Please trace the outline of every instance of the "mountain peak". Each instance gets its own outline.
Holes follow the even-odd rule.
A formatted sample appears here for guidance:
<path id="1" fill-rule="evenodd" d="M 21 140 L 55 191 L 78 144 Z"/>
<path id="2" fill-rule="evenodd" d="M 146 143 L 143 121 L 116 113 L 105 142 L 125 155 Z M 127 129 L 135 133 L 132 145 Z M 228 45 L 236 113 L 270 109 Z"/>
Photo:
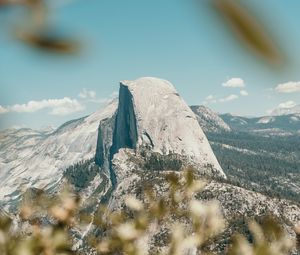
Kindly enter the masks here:
<path id="1" fill-rule="evenodd" d="M 121 85 L 126 86 L 131 89 L 136 89 L 137 87 L 141 89 L 151 88 L 152 89 L 158 89 L 160 88 L 167 89 L 167 88 L 175 90 L 174 86 L 168 81 L 166 80 L 154 77 L 142 77 L 135 80 L 124 80 L 120 82 Z"/>
<path id="2" fill-rule="evenodd" d="M 199 106 L 191 106 L 192 111 L 194 112 L 201 127 L 204 131 L 205 132 L 223 132 L 223 131 L 227 132 L 231 131 L 231 129 L 219 116 L 219 115 L 209 108 L 205 106 L 201 105 Z"/>
<path id="3" fill-rule="evenodd" d="M 112 156 L 123 148 L 128 148 L 140 151 L 146 148 L 153 152 L 164 155 L 177 154 L 187 158 L 201 168 L 207 166 L 212 167 L 213 172 L 225 177 L 225 176 L 210 146 L 206 137 L 198 123 L 194 113 L 179 95 L 172 84 L 165 80 L 150 77 L 146 77 L 131 81 L 122 81 L 120 84 L 119 103 L 114 130 L 112 146 Z"/>

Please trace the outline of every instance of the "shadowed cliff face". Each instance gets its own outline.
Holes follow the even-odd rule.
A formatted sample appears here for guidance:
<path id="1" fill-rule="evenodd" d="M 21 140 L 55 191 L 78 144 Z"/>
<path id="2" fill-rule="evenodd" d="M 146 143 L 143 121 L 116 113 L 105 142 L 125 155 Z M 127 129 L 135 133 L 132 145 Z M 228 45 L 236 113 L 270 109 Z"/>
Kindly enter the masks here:
<path id="1" fill-rule="evenodd" d="M 135 149 L 137 142 L 137 133 L 136 118 L 133 105 L 133 99 L 132 95 L 128 89 L 128 87 L 120 83 L 119 98 L 119 105 L 116 117 L 114 130 L 113 135 L 113 140 L 111 150 L 110 149 L 111 155 L 111 159 L 115 153 L 117 153 L 120 148 L 126 148 Z"/>
<path id="2" fill-rule="evenodd" d="M 98 129 L 97 148 L 96 147 L 95 163 L 101 167 L 107 173 L 110 166 L 110 151 L 112 146 L 113 132 L 115 124 L 116 118 L 116 112 L 112 117 L 104 119 L 105 120 L 100 121 L 100 124 Z"/>
<path id="3" fill-rule="evenodd" d="M 118 150 L 122 148 L 136 149 L 137 139 L 138 139 L 136 121 L 136 117 L 134 112 L 133 103 L 133 98 L 127 87 L 122 84 L 120 84 L 118 109 L 117 110 L 113 117 L 102 120 L 100 123 L 98 131 L 98 138 L 96 154 L 95 159 L 96 163 L 101 167 L 106 167 L 105 163 L 106 159 L 111 160 Z"/>
<path id="4" fill-rule="evenodd" d="M 96 150 L 95 161 L 105 172 L 109 173 L 111 181 L 113 188 L 116 184 L 116 177 L 111 165 L 111 162 L 115 154 L 122 148 L 136 149 L 137 139 L 137 135 L 136 118 L 134 111 L 133 104 L 133 98 L 127 87 L 121 84 L 120 84 L 118 109 L 113 117 L 103 120 L 100 123 L 98 133 L 97 149 Z"/>

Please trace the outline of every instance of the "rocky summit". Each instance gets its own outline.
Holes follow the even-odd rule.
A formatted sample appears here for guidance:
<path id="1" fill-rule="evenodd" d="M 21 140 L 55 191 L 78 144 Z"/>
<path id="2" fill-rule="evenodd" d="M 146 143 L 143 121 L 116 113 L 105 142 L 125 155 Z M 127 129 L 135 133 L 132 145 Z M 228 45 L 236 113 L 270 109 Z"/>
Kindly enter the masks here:
<path id="1" fill-rule="evenodd" d="M 106 132 L 100 128 L 99 132 L 98 143 L 99 148 L 96 155 L 98 162 L 104 162 L 113 159 L 115 154 L 125 148 L 133 150 L 137 153 L 145 152 L 150 153 L 152 152 L 162 156 L 182 158 L 185 165 L 193 165 L 195 168 L 204 170 L 206 174 L 214 174 L 225 178 L 225 175 L 220 166 L 210 146 L 206 137 L 198 123 L 195 115 L 190 108 L 178 94 L 172 84 L 167 81 L 155 78 L 142 78 L 134 81 L 124 81 L 120 82 L 119 101 L 118 108 L 112 124 L 112 137 L 111 146 L 107 148 L 107 137 L 101 137 L 102 133 L 105 136 Z M 108 150 L 110 155 L 105 154 Z"/>

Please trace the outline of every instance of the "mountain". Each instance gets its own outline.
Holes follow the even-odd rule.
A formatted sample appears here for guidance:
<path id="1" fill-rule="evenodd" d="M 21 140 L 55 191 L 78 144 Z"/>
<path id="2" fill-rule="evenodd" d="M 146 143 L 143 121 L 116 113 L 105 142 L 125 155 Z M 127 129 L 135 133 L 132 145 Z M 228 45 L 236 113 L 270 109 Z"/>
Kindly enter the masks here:
<path id="1" fill-rule="evenodd" d="M 111 102 L 107 107 L 81 119 L 69 121 L 54 131 L 36 131 L 29 129 L 3 131 L 0 136 L 0 147 L 1 163 L 0 180 L 2 184 L 0 188 L 0 207 L 14 213 L 19 202 L 35 196 L 42 189 L 51 194 L 59 193 L 66 182 L 82 197 L 81 210 L 94 216 L 99 206 L 105 203 L 112 212 L 123 209 L 125 197 L 130 194 L 143 200 L 143 190 L 150 182 L 158 195 L 169 191 L 165 176 L 171 173 L 181 176 L 185 168 L 192 167 L 197 177 L 204 179 L 207 183 L 202 193 L 198 194 L 196 198 L 204 201 L 214 199 L 220 202 L 226 221 L 226 231 L 215 240 L 208 249 L 216 254 L 223 254 L 228 246 L 230 236 L 233 231 L 245 231 L 247 218 L 271 215 L 281 220 L 284 227 L 291 237 L 296 238 L 292 228 L 300 221 L 300 208 L 297 203 L 285 199 L 273 198 L 248 189 L 253 189 L 249 180 L 241 173 L 241 186 L 235 178 L 241 170 L 245 174 L 250 164 L 241 161 L 243 169 L 236 169 L 239 157 L 246 150 L 243 146 L 244 139 L 240 144 L 231 126 L 207 109 L 194 107 L 190 108 L 179 95 L 172 84 L 167 81 L 156 78 L 147 77 L 132 81 L 124 81 L 120 82 L 119 100 Z M 150 231 L 145 244 L 145 252 L 149 251 L 153 253 L 164 249 L 165 243 L 166 223 L 162 222 Z M 89 237 L 105 235 L 105 230 L 99 229 L 91 223 L 87 229 L 71 229 L 75 234 L 76 248 L 87 253 Z M 219 148 L 229 148 L 233 155 L 229 157 L 232 170 L 226 165 L 228 157 L 223 155 Z M 244 155 L 252 155 L 249 147 Z M 229 144 L 235 138 L 235 146 Z M 256 182 L 255 185 L 263 186 L 263 183 Z M 204 134 L 200 125 L 206 130 Z M 293 173 L 296 180 L 296 169 Z M 296 158 L 297 154 L 289 156 Z"/>
<path id="2" fill-rule="evenodd" d="M 113 101 L 104 109 L 96 112 L 87 117 L 67 122 L 54 131 L 50 133 L 42 131 L 37 131 L 29 129 L 11 130 L 6 130 L 0 134 L 0 167 L 1 165 L 0 178 L 1 182 L 6 184 L 0 186 L 0 204 L 4 203 L 11 206 L 15 205 L 21 198 L 22 193 L 28 188 L 31 187 L 49 190 L 55 189 L 63 175 L 64 170 L 71 165 L 84 160 L 88 160 L 94 157 L 96 150 L 97 136 L 97 132 L 100 120 L 112 116 L 117 108 L 117 102 Z"/>
<path id="3" fill-rule="evenodd" d="M 205 132 L 213 132 L 217 133 L 228 132 L 247 132 L 259 135 L 260 134 L 263 136 L 284 136 L 289 135 L 300 134 L 300 113 L 287 114 L 265 116 L 259 117 L 249 117 L 234 115 L 229 113 L 223 114 L 218 114 L 213 111 L 209 108 L 203 105 L 197 106 L 195 105 L 190 107 L 195 114 L 198 121 L 200 125 Z"/>
<path id="4" fill-rule="evenodd" d="M 111 154 L 110 159 L 122 148 L 128 148 L 140 153 L 144 150 L 166 156 L 171 155 L 186 158 L 189 164 L 195 165 L 198 169 L 209 165 L 213 172 L 220 174 L 223 178 L 225 176 L 219 164 L 212 151 L 207 139 L 199 125 L 194 114 L 188 106 L 178 94 L 172 84 L 167 81 L 154 78 L 142 78 L 135 81 L 124 81 L 120 83 L 119 105 L 116 117 L 112 145 L 110 149 Z"/>
<path id="5" fill-rule="evenodd" d="M 194 112 L 198 121 L 200 125 L 204 131 L 205 132 L 211 131 L 212 132 L 216 132 L 231 131 L 231 128 L 223 121 L 221 117 L 217 116 L 219 115 L 207 107 L 203 106 L 191 106 L 192 111 Z"/>
<path id="6" fill-rule="evenodd" d="M 205 132 L 212 146 L 214 152 L 218 159 L 230 182 L 242 187 L 260 192 L 273 197 L 280 197 L 292 200 L 299 203 L 300 181 L 299 175 L 300 155 L 300 141 L 299 137 L 300 123 L 298 114 L 290 115 L 276 116 L 256 117 L 252 118 L 227 114 L 223 114 L 219 116 L 229 126 L 231 130 L 226 132 L 219 129 L 211 128 L 206 130 Z M 196 112 L 198 119 L 203 120 L 208 108 L 201 106 L 202 111 Z M 199 123 L 205 126 L 211 126 L 211 120 L 207 124 L 200 120 Z"/>
<path id="7" fill-rule="evenodd" d="M 274 116 L 250 117 L 237 116 L 230 114 L 221 114 L 220 117 L 233 131 L 250 132 L 265 135 L 289 135 L 299 133 L 300 129 L 300 113 L 290 114 Z"/>

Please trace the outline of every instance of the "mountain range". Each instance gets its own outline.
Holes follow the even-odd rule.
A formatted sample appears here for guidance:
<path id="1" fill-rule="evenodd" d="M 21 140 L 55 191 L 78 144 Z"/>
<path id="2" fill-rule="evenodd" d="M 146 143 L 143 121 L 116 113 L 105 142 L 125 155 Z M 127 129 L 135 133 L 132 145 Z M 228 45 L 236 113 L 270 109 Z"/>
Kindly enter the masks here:
<path id="1" fill-rule="evenodd" d="M 209 140 L 214 152 L 229 180 L 236 185 L 274 197 L 282 197 L 299 203 L 300 181 L 299 175 L 300 167 L 300 127 L 299 114 L 285 115 L 280 116 L 250 117 L 235 116 L 231 114 L 217 114 L 203 106 L 192 106 L 200 124 Z M 208 111 L 210 112 L 208 121 L 207 116 Z"/>
<path id="2" fill-rule="evenodd" d="M 288 135 L 299 134 L 300 128 L 300 112 L 298 113 L 290 114 L 286 114 L 274 116 L 252 117 L 253 118 L 247 117 L 237 116 L 230 114 L 221 114 L 220 117 L 224 122 L 228 124 L 233 131 L 245 131 L 258 134 L 265 135 L 265 136 L 280 135 L 284 136 Z"/>
<path id="3" fill-rule="evenodd" d="M 220 202 L 226 221 L 226 230 L 209 248 L 213 253 L 222 254 L 229 243 L 230 233 L 245 230 L 245 218 L 254 217 L 262 217 L 270 214 L 279 219 L 292 238 L 296 237 L 293 228 L 300 220 L 300 206 L 296 194 L 299 194 L 300 181 L 299 174 L 300 145 L 299 140 L 299 114 L 256 118 L 248 118 L 229 115 L 219 115 L 204 106 L 188 106 L 170 82 L 156 78 L 147 77 L 132 81 L 122 81 L 120 85 L 119 98 L 109 103 L 107 107 L 83 118 L 67 122 L 54 131 L 49 130 L 37 131 L 29 129 L 9 130 L 0 133 L 0 202 L 1 210 L 13 215 L 22 200 L 40 190 L 53 194 L 58 193 L 65 183 L 70 184 L 83 199 L 83 209 L 93 215 L 101 203 L 107 203 L 112 210 L 120 209 L 125 198 L 129 193 L 137 197 L 147 181 L 154 183 L 160 192 L 164 192 L 163 176 L 171 171 L 180 172 L 185 168 L 192 167 L 198 175 L 207 180 L 206 186 L 197 199 L 203 200 L 214 199 Z M 149 250 L 154 246 L 158 249 L 163 249 L 165 243 L 160 240 L 161 228 L 149 233 L 147 246 Z M 77 230 L 78 249 L 88 249 L 84 240 L 95 233 L 95 228 Z M 284 118 L 295 121 L 288 124 Z M 272 164 L 277 164 L 277 168 L 272 169 Z M 274 193 L 274 186 L 279 189 Z M 265 118 L 275 118 L 269 121 Z"/>

